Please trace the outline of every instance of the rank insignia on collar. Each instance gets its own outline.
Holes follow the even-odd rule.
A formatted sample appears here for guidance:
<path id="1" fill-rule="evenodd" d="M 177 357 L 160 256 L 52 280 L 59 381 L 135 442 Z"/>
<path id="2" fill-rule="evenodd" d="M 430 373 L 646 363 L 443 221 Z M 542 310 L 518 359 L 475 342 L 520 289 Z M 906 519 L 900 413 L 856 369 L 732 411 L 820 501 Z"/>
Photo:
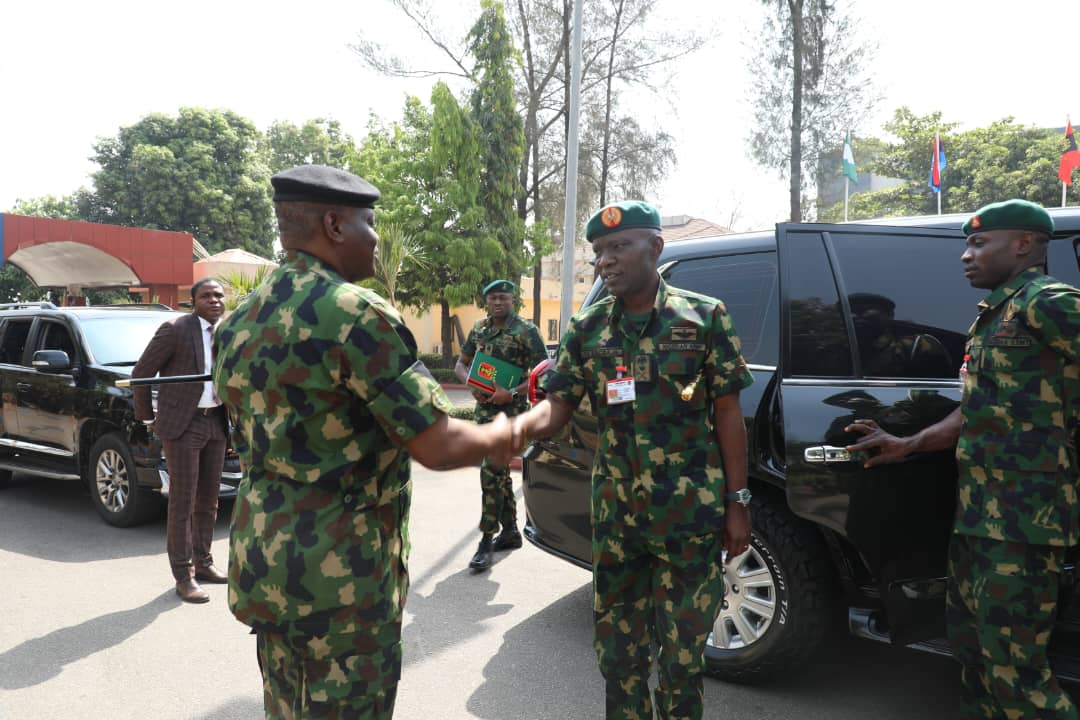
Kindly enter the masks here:
<path id="1" fill-rule="evenodd" d="M 692 341 L 697 339 L 697 327 L 671 327 L 671 339 L 673 342 L 686 341 Z"/>

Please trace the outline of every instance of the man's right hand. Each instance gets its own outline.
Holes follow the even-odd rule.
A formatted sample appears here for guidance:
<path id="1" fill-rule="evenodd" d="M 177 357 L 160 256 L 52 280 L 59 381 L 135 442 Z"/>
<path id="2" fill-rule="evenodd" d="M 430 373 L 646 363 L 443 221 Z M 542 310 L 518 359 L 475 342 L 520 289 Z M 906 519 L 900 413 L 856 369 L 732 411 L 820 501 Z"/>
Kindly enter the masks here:
<path id="1" fill-rule="evenodd" d="M 844 428 L 846 432 L 858 432 L 864 436 L 858 441 L 846 447 L 849 452 L 869 451 L 876 450 L 877 452 L 869 457 L 862 467 L 867 468 L 882 464 L 900 461 L 909 454 L 907 438 L 903 438 L 892 435 L 881 429 L 872 419 L 857 419 Z"/>

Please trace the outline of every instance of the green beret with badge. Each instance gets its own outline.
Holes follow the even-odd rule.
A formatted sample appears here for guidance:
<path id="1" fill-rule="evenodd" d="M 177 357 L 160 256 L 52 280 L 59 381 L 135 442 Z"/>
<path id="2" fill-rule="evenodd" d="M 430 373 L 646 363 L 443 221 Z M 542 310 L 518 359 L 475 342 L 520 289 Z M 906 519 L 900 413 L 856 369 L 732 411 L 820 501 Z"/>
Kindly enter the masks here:
<path id="1" fill-rule="evenodd" d="M 503 280 L 494 280 L 482 289 L 482 295 L 485 296 L 492 292 L 509 293 L 514 294 L 516 290 L 516 286 L 508 280 Z"/>
<path id="2" fill-rule="evenodd" d="M 624 230 L 640 228 L 662 230 L 661 218 L 658 210 L 653 206 L 643 201 L 624 201 L 608 205 L 600 210 L 591 217 L 586 226 L 586 240 L 591 243 L 596 239 L 612 233 Z"/>
<path id="3" fill-rule="evenodd" d="M 323 165 L 309 164 L 291 168 L 271 176 L 271 183 L 274 189 L 273 202 L 306 202 L 364 208 L 373 208 L 375 202 L 380 199 L 381 193 L 377 188 L 362 178 L 344 170 Z"/>
<path id="4" fill-rule="evenodd" d="M 962 225 L 962 232 L 966 235 L 997 230 L 1027 230 L 1052 234 L 1054 230 L 1054 223 L 1049 213 L 1041 205 L 1020 199 L 1013 199 L 990 204 L 981 208 Z"/>

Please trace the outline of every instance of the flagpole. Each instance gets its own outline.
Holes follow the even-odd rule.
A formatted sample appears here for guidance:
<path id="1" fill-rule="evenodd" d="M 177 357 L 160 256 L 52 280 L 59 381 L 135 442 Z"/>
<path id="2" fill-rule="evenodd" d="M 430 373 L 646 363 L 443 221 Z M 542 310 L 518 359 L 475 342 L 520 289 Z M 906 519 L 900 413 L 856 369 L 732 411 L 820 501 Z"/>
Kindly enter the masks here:
<path id="1" fill-rule="evenodd" d="M 1066 189 L 1067 187 L 1064 181 L 1062 181 L 1062 194 L 1061 207 L 1066 207 Z"/>
<path id="2" fill-rule="evenodd" d="M 847 222 L 848 220 L 848 200 L 849 194 L 850 178 L 845 176 L 845 183 L 844 206 L 844 221 Z"/>
<path id="3" fill-rule="evenodd" d="M 940 186 L 937 193 L 936 192 L 937 198 L 937 214 L 940 215 L 942 214 L 941 203 L 942 188 Z"/>

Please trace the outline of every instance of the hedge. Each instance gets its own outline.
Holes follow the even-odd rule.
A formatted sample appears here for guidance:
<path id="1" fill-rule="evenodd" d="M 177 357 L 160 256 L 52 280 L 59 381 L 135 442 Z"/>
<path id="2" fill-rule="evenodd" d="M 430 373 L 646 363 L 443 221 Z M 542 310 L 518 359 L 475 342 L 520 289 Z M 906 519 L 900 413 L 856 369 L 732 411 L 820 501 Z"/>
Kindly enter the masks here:
<path id="1" fill-rule="evenodd" d="M 461 384 L 460 380 L 455 373 L 453 369 L 434 367 L 428 367 L 434 379 L 441 384 Z"/>

